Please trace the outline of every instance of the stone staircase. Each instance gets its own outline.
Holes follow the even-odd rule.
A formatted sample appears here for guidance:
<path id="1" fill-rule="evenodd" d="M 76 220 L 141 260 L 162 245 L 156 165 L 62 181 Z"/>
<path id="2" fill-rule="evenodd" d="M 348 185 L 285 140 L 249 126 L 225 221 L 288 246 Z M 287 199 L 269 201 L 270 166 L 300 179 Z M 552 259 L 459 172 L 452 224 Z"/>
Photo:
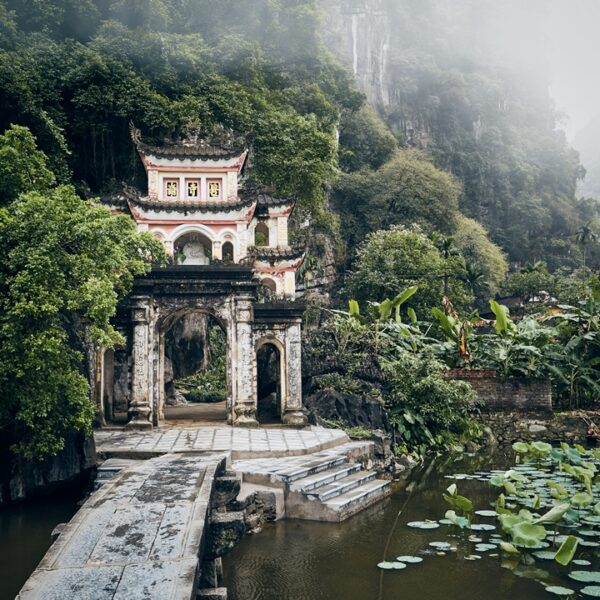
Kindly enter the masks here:
<path id="1" fill-rule="evenodd" d="M 294 518 L 321 521 L 340 522 L 383 499 L 391 493 L 391 481 L 376 479 L 376 473 L 362 465 L 369 466 L 373 451 L 372 443 L 346 443 L 335 448 L 303 456 L 277 459 L 255 459 L 233 462 L 233 469 L 241 475 L 243 483 L 281 491 L 284 498 L 284 513 L 278 517 Z"/>

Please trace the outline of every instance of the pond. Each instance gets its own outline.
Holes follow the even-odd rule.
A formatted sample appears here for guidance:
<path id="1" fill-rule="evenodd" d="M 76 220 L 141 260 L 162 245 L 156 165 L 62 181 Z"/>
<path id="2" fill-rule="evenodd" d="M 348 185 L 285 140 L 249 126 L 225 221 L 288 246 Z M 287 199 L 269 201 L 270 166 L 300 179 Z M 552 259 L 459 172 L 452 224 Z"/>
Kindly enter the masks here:
<path id="1" fill-rule="evenodd" d="M 47 498 L 17 506 L 0 508 L 0 600 L 13 600 L 29 576 L 51 545 L 51 533 L 57 524 L 69 521 L 78 509 L 77 502 L 81 497 L 81 490 L 64 496 Z"/>
<path id="2" fill-rule="evenodd" d="M 525 600 L 557 598 L 546 590 L 540 580 L 549 585 L 579 590 L 582 585 L 567 577 L 569 571 L 583 568 L 576 566 L 563 567 L 552 560 L 536 560 L 534 565 L 516 567 L 515 562 L 498 550 L 476 549 L 477 541 L 469 541 L 470 536 L 480 537 L 480 543 L 492 541 L 498 530 L 484 531 L 468 531 L 444 525 L 432 530 L 408 527 L 409 522 L 441 519 L 449 508 L 442 495 L 454 481 L 458 486 L 460 493 L 473 501 L 476 510 L 489 510 L 500 492 L 486 481 L 476 479 L 450 479 L 450 475 L 510 468 L 514 460 L 512 451 L 509 455 L 484 455 L 435 461 L 426 468 L 413 473 L 406 487 L 398 488 L 388 500 L 340 524 L 331 524 L 302 521 L 283 521 L 266 526 L 260 534 L 246 537 L 224 561 L 225 580 L 230 600 L 395 600 L 401 598 L 431 600 L 498 600 L 502 599 Z M 423 558 L 418 564 L 409 564 L 403 570 L 381 570 L 377 564 L 407 555 Z M 596 549 L 588 546 L 577 550 L 577 559 L 591 562 L 585 569 L 598 569 L 600 563 Z M 428 544 L 439 541 L 452 544 L 452 551 L 438 551 Z M 499 525 L 495 518 L 474 516 L 474 522 Z"/>

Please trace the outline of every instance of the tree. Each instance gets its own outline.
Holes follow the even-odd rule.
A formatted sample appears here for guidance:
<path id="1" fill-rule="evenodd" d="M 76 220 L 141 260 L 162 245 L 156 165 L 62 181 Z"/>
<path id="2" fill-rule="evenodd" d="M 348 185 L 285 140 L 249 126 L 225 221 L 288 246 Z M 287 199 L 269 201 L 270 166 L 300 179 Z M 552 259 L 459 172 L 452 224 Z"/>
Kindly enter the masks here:
<path id="1" fill-rule="evenodd" d="M 594 221 L 589 220 L 578 229 L 575 235 L 575 240 L 582 252 L 582 266 L 584 281 L 586 276 L 586 254 L 589 246 L 595 244 L 598 240 L 599 237 L 597 232 L 594 227 Z"/>
<path id="2" fill-rule="evenodd" d="M 162 245 L 149 234 L 138 233 L 133 221 L 127 216 L 112 216 L 109 210 L 90 201 L 81 200 L 70 185 L 48 190 L 45 185 L 52 181 L 51 173 L 38 180 L 41 191 L 34 191 L 29 175 L 30 163 L 19 155 L 12 171 L 17 181 L 24 181 L 28 191 L 0 210 L 0 432 L 12 440 L 14 449 L 29 458 L 42 458 L 56 454 L 63 447 L 65 434 L 72 432 L 89 432 L 94 412 L 90 399 L 84 350 L 89 342 L 108 348 L 123 341 L 110 323 L 119 299 L 129 292 L 134 276 L 147 272 L 152 262 L 165 259 Z M 26 145 L 40 165 L 44 163 L 45 156 Z M 21 129 L 17 131 L 19 140 L 30 141 L 30 133 Z"/>
<path id="3" fill-rule="evenodd" d="M 55 181 L 55 175 L 48 169 L 46 155 L 37 148 L 35 138 L 27 128 L 13 124 L 0 138 L 0 205 L 11 202 L 21 193 L 36 190 L 48 190 Z"/>
<path id="4" fill-rule="evenodd" d="M 466 274 L 471 278 L 466 281 L 474 296 L 481 301 L 485 298 L 496 294 L 505 278 L 509 267 L 503 250 L 491 241 L 485 228 L 479 222 L 460 215 L 457 220 L 457 229 L 453 236 L 455 244 L 464 258 L 466 265 Z M 474 278 L 474 274 L 480 275 Z"/>
<path id="5" fill-rule="evenodd" d="M 461 280 L 462 268 L 458 261 L 446 262 L 434 244 L 422 231 L 419 227 L 406 228 L 402 226 L 393 226 L 389 229 L 370 233 L 358 249 L 353 269 L 348 279 L 348 294 L 361 303 L 374 302 L 394 298 L 405 289 L 415 285 L 419 288 L 416 294 L 408 301 L 407 306 L 414 308 L 422 319 L 429 315 L 431 307 L 440 306 L 444 292 L 444 275 L 449 274 L 449 296 L 455 306 L 460 307 L 466 304 L 468 296 Z"/>
<path id="6" fill-rule="evenodd" d="M 448 174 L 434 167 L 423 154 L 413 151 L 397 151 L 393 157 L 376 171 L 365 169 L 355 172 L 341 175 L 334 188 L 333 193 L 336 205 L 341 213 L 343 233 L 351 253 L 368 233 L 394 225 L 409 225 L 416 223 L 428 232 L 436 230 L 445 234 L 452 234 L 456 225 L 460 187 L 456 180 Z"/>

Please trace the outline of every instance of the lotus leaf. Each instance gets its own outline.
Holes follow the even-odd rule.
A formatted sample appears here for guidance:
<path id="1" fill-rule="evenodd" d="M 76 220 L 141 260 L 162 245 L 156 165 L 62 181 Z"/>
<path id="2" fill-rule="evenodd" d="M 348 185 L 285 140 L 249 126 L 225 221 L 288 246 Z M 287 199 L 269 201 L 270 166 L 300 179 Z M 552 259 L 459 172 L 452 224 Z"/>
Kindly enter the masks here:
<path id="1" fill-rule="evenodd" d="M 568 511 L 570 507 L 570 503 L 563 503 L 555 506 L 549 511 L 534 521 L 534 523 L 538 524 L 545 523 L 555 523 L 561 520 L 564 514 Z"/>
<path id="2" fill-rule="evenodd" d="M 522 442 L 516 442 L 512 444 L 512 447 L 514 451 L 521 454 L 525 454 L 529 452 L 529 447 L 526 443 Z"/>
<path id="3" fill-rule="evenodd" d="M 595 597 L 600 598 L 600 586 L 587 586 L 583 588 L 579 591 L 584 595 L 590 597 Z"/>
<path id="4" fill-rule="evenodd" d="M 513 545 L 507 542 L 501 541 L 499 543 L 500 547 L 505 553 L 512 554 L 520 554 L 519 550 Z"/>
<path id="5" fill-rule="evenodd" d="M 579 492 L 572 496 L 570 501 L 572 505 L 579 507 L 584 507 L 589 505 L 593 502 L 593 497 L 589 494 L 585 492 Z"/>
<path id="6" fill-rule="evenodd" d="M 575 594 L 575 590 L 559 586 L 548 586 L 547 588 L 546 586 L 546 591 L 553 594 L 561 596 L 567 596 Z"/>
<path id="7" fill-rule="evenodd" d="M 569 577 L 577 581 L 585 583 L 600 583 L 600 572 L 596 571 L 572 571 L 569 575 Z"/>
<path id="8" fill-rule="evenodd" d="M 465 528 L 469 528 L 469 520 L 465 517 L 457 516 L 454 510 L 448 510 L 445 514 L 445 519 L 447 519 L 450 523 L 459 527 L 462 529 Z"/>
<path id="9" fill-rule="evenodd" d="M 578 543 L 578 538 L 571 535 L 566 538 L 561 545 L 556 554 L 555 561 L 564 566 L 568 565 L 572 560 L 577 549 Z"/>
<path id="10" fill-rule="evenodd" d="M 423 558 L 418 556 L 404 555 L 406 556 L 397 556 L 396 561 L 403 563 L 414 564 L 423 562 Z"/>
<path id="11" fill-rule="evenodd" d="M 546 531 L 543 526 L 521 521 L 523 522 L 518 523 L 511 528 L 510 533 L 514 542 L 527 547 L 536 547 L 546 536 Z"/>

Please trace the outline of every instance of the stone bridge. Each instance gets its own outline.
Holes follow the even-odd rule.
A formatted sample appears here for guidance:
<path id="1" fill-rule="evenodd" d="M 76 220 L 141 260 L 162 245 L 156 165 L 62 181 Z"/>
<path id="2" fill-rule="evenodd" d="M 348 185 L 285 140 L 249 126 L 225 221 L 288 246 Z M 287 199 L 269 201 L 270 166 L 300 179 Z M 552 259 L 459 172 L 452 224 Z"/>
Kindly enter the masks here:
<path id="1" fill-rule="evenodd" d="M 99 467 L 98 483 L 102 483 L 63 530 L 22 589 L 16 600 L 225 600 L 227 591 L 219 586 L 220 558 L 248 532 L 257 530 L 265 519 L 295 518 L 325 521 L 341 521 L 388 496 L 391 482 L 378 479 L 371 468 L 375 459 L 373 442 L 351 442 L 343 431 L 316 427 L 294 430 L 283 428 L 239 429 L 227 425 L 154 429 L 150 431 L 100 430 L 95 433 L 98 456 L 105 460 Z"/>

